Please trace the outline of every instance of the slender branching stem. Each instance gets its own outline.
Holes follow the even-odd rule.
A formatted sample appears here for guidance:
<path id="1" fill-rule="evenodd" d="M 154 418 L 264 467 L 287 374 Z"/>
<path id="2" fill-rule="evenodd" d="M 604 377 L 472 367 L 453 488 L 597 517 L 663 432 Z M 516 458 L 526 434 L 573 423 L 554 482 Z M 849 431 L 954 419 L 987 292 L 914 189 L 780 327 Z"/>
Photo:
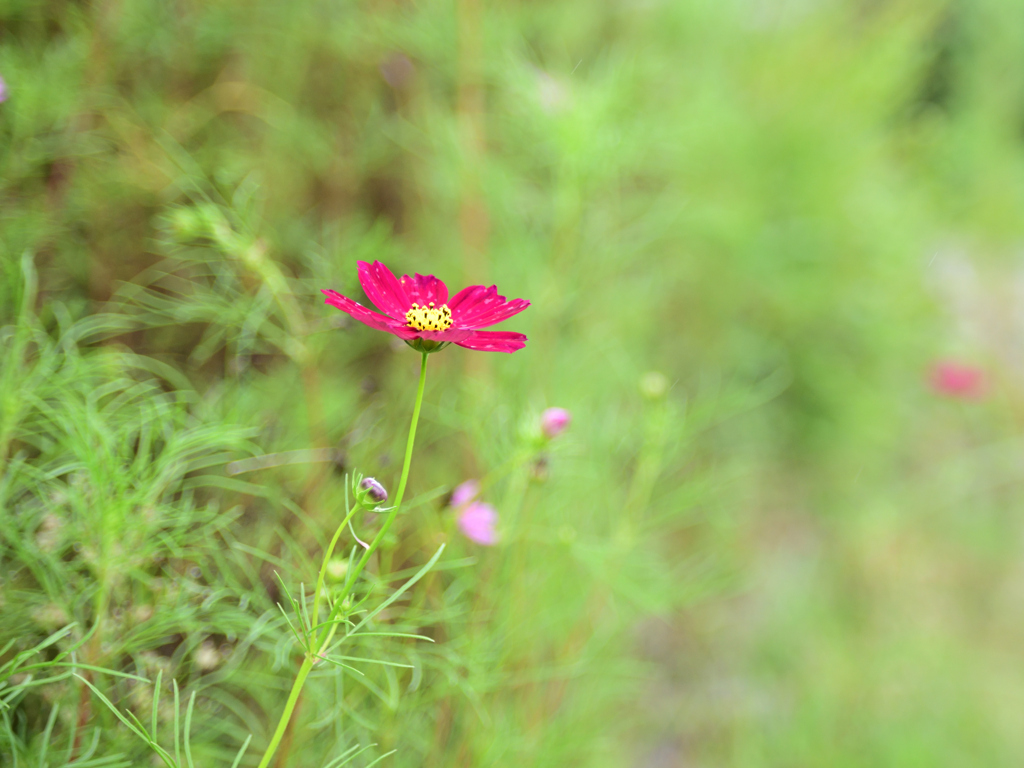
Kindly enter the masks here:
<path id="1" fill-rule="evenodd" d="M 280 719 L 269 744 L 259 764 L 259 768 L 267 768 L 284 735 L 294 709 L 297 703 L 303 686 L 308 675 L 312 668 L 315 659 L 312 654 L 307 652 L 294 682 Z"/>
<path id="2" fill-rule="evenodd" d="M 401 506 L 408 479 L 416 433 L 425 387 L 427 353 L 423 353 L 417 393 L 409 431 L 401 476 L 394 503 L 380 529 L 356 566 L 348 576 L 341 598 L 336 601 L 329 618 L 323 627 L 318 627 L 320 596 L 326 566 L 341 532 L 359 506 L 354 506 L 340 526 L 325 553 L 318 580 L 314 603 L 313 620 L 310 633 L 311 644 L 307 647 L 303 661 L 292 687 L 277 726 L 258 767 L 267 768 L 280 744 L 300 696 L 305 681 L 324 648 L 333 635 L 333 621 L 344 600 L 374 552 L 380 545 L 396 517 Z"/>
<path id="3" fill-rule="evenodd" d="M 324 554 L 321 567 L 318 576 L 314 598 L 312 621 L 310 628 L 314 633 L 318 633 L 318 626 L 319 612 L 326 572 L 337 542 L 341 534 L 355 514 L 362 507 L 356 502 L 339 525 Z"/>
<path id="4" fill-rule="evenodd" d="M 402 472 L 394 504 L 377 535 L 366 550 L 357 565 L 347 579 L 345 593 L 351 589 L 372 555 L 382 542 L 384 537 L 395 520 L 402 503 L 407 482 L 419 416 L 425 387 L 426 369 L 428 353 L 424 352 L 422 356 L 420 376 L 414 409 L 408 437 Z"/>

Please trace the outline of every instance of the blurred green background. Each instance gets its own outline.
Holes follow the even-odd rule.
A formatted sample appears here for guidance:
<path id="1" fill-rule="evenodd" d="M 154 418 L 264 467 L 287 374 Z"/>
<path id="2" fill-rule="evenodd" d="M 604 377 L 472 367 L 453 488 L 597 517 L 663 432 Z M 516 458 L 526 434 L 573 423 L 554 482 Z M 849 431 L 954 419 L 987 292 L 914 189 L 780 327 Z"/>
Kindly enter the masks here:
<path id="1" fill-rule="evenodd" d="M 418 505 L 401 518 L 377 586 L 390 590 L 448 542 L 441 565 L 381 621 L 432 636 L 434 644 L 381 640 L 353 654 L 404 663 L 314 675 L 280 765 L 322 766 L 354 745 L 376 745 L 349 763 L 409 766 L 1020 766 L 1024 760 L 1024 530 L 1021 521 L 1024 293 L 1024 6 L 1009 0 L 559 0 L 533 1 L 238 0 L 2 0 L 0 17 L 0 383 L 0 665 L 72 622 L 75 626 L 42 656 L 80 640 L 79 662 L 154 679 L 162 670 L 164 698 L 152 714 L 151 686 L 97 672 L 89 679 L 121 706 L 170 729 L 170 678 L 197 697 L 192 743 L 198 765 L 227 765 L 248 733 L 258 755 L 277 720 L 295 665 L 275 570 L 293 590 L 314 580 L 320 550 L 344 507 L 344 472 L 358 470 L 395 486 L 415 384 L 418 355 L 322 304 L 321 287 L 361 300 L 355 261 L 380 259 L 398 273 L 435 273 L 455 289 L 481 281 L 533 305 L 501 328 L 528 334 L 527 349 L 510 356 L 450 349 L 433 356 L 410 490 Z M 12 667 L 0 671 L 3 765 L 148 765 L 145 747 L 74 677 L 33 685 Z M 445 497 L 460 481 L 489 475 L 503 535 L 500 546 L 482 549 L 458 536 Z M 958 397 L 929 379 L 933 361 L 949 359 L 983 371 L 984 392 Z M 541 450 L 531 442 L 539 412 L 552 405 L 572 411 L 572 429 Z M 313 449 L 331 462 L 295 460 L 240 474 L 228 462 Z"/>

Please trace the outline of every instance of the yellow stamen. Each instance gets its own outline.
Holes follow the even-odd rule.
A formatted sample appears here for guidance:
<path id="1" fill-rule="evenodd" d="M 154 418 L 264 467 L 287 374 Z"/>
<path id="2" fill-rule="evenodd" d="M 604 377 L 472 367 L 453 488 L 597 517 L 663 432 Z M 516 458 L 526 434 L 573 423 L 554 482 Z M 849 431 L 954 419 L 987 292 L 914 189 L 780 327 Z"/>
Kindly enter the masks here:
<path id="1" fill-rule="evenodd" d="M 412 304 L 405 317 L 408 326 L 417 330 L 426 331 L 443 331 L 452 326 L 452 313 L 446 304 L 442 304 L 439 308 L 435 308 L 434 302 L 430 302 L 429 306 L 421 306 L 416 303 Z"/>

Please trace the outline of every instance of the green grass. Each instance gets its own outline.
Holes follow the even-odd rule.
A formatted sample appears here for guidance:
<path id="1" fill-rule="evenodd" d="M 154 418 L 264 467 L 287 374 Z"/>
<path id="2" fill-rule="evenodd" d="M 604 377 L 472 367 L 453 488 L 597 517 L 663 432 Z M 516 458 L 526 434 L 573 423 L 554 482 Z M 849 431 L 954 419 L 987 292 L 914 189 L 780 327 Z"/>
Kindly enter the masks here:
<path id="1" fill-rule="evenodd" d="M 265 0 L 184 5 L 145 0 L 87 4 L 0 3 L 0 71 L 10 95 L 0 106 L 0 763 L 21 766 L 258 765 L 299 667 L 323 550 L 349 507 L 347 477 L 363 472 L 396 491 L 420 362 L 415 353 L 322 304 L 322 287 L 361 299 L 354 262 L 379 258 L 398 272 L 435 273 L 455 288 L 482 281 L 533 305 L 506 325 L 531 337 L 526 349 L 508 357 L 450 348 L 432 357 L 405 505 L 346 605 L 352 623 L 369 622 L 309 678 L 279 753 L 293 766 L 811 766 L 1020 765 L 1020 474 L 1017 278 L 1024 206 L 1020 10 L 1011 2 L 772 3 L 720 2 L 374 3 Z M 459 535 L 446 495 L 466 478 L 487 478 L 485 497 L 501 514 L 501 545 L 480 548 Z M 983 402 L 944 401 L 927 390 L 928 361 L 948 355 L 985 365 L 992 388 Z M 572 429 L 551 443 L 537 439 L 538 414 L 551 405 L 572 410 Z M 338 561 L 351 557 L 381 522 L 360 514 L 339 540 Z M 341 599 L 345 582 L 327 574 L 327 596 Z M 667 393 L 650 392 L 649 371 L 665 375 Z"/>

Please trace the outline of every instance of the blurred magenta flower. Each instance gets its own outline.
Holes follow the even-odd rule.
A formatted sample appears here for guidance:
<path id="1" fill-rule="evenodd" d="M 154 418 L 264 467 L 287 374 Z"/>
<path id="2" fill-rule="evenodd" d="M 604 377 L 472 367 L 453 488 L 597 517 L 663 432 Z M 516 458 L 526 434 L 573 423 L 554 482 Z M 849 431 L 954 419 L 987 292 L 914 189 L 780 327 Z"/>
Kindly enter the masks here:
<path id="1" fill-rule="evenodd" d="M 6 84 L 2 77 L 0 77 L 0 103 L 6 101 L 8 94 Z"/>
<path id="2" fill-rule="evenodd" d="M 984 370 L 978 367 L 951 360 L 946 360 L 935 363 L 932 368 L 931 377 L 931 384 L 934 391 L 945 396 L 966 399 L 976 399 L 983 396 L 988 388 Z"/>
<path id="3" fill-rule="evenodd" d="M 459 507 L 473 500 L 479 493 L 480 486 L 477 480 L 472 479 L 464 482 L 455 488 L 452 494 L 450 502 L 450 506 L 455 507 Z"/>
<path id="4" fill-rule="evenodd" d="M 523 311 L 531 303 L 522 299 L 507 300 L 496 292 L 496 287 L 469 286 L 449 299 L 447 286 L 433 275 L 402 276 L 400 280 L 383 264 L 376 261 L 372 264 L 359 261 L 359 277 L 362 288 L 370 300 L 384 315 L 372 311 L 332 290 L 323 290 L 327 303 L 349 314 L 357 320 L 373 328 L 394 334 L 419 351 L 434 352 L 451 343 L 473 350 L 511 353 L 525 347 L 526 335 L 519 333 L 478 330 L 497 324 Z"/>
<path id="5" fill-rule="evenodd" d="M 571 415 L 569 411 L 565 409 L 556 407 L 546 409 L 542 414 L 541 419 L 541 428 L 545 436 L 549 439 L 555 438 L 567 428 L 571 422 Z"/>
<path id="6" fill-rule="evenodd" d="M 498 520 L 497 510 L 487 503 L 474 501 L 463 508 L 459 513 L 457 520 L 458 525 L 463 534 L 472 541 L 478 544 L 489 546 L 496 544 L 498 540 L 496 528 Z"/>

